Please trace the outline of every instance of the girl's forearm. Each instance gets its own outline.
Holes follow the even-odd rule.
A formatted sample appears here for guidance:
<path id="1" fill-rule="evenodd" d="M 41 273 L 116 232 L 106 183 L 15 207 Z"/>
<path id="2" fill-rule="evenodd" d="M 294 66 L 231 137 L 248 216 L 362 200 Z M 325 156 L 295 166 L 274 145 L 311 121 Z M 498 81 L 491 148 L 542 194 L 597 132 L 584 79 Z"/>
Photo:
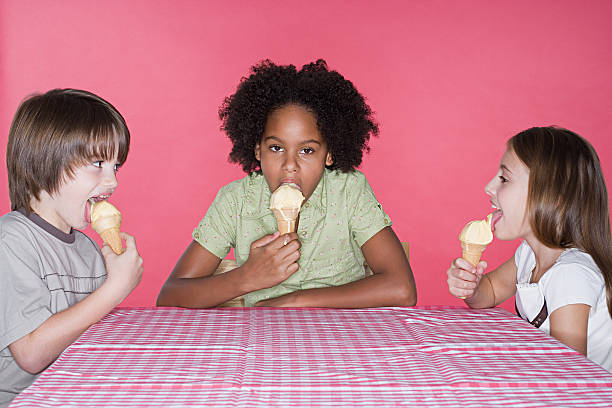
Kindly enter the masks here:
<path id="1" fill-rule="evenodd" d="M 291 306 L 300 307 L 319 307 L 352 308 L 395 306 L 415 306 L 417 298 L 415 284 L 408 279 L 401 282 L 391 281 L 381 274 L 375 274 L 363 279 L 343 285 L 334 287 L 320 288 L 302 290 L 291 294 Z"/>
<path id="2" fill-rule="evenodd" d="M 471 308 L 477 309 L 484 308 L 488 308 L 496 306 L 496 300 L 494 288 L 488 274 L 482 275 L 482 277 L 473 295 L 463 301 Z"/>

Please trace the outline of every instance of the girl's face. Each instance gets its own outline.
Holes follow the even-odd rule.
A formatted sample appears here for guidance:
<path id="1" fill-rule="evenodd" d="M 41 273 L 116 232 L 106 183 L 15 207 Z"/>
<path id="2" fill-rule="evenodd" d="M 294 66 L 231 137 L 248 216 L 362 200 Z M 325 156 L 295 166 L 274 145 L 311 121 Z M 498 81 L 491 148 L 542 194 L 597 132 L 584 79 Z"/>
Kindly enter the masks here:
<path id="1" fill-rule="evenodd" d="M 79 229 L 85 229 L 90 221 L 90 211 L 91 205 L 88 200 L 93 197 L 95 201 L 109 198 L 118 184 L 116 174 L 119 167 L 115 157 L 114 161 L 95 160 L 88 164 L 76 167 L 72 178 L 66 178 L 59 187 L 58 191 L 51 195 L 44 191 L 41 192 L 41 199 L 31 204 L 36 213 L 52 225 L 68 234 L 72 228 Z"/>
<path id="2" fill-rule="evenodd" d="M 323 174 L 325 167 L 333 163 L 331 155 L 323 138 L 318 129 L 315 116 L 301 106 L 293 105 L 287 105 L 273 111 L 269 114 L 261 140 L 255 147 L 255 156 L 259 161 L 264 176 L 272 192 L 285 183 L 293 183 L 299 186 L 307 201 L 316 188 Z"/>
<path id="3" fill-rule="evenodd" d="M 526 212 L 529 180 L 529 169 L 523 164 L 512 150 L 508 149 L 502 157 L 499 169 L 496 175 L 485 187 L 485 192 L 491 197 L 490 201 L 495 210 L 492 220 L 492 226 L 497 239 L 508 240 L 531 237 L 532 233 Z"/>

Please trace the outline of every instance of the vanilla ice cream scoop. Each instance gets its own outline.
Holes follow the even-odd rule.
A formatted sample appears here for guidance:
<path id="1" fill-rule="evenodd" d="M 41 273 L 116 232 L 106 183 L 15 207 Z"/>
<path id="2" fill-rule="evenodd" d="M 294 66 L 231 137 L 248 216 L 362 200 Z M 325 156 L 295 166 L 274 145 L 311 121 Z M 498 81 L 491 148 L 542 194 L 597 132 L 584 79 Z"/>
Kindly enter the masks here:
<path id="1" fill-rule="evenodd" d="M 493 235 L 491 227 L 491 222 L 492 214 L 489 214 L 485 220 L 471 221 L 464 227 L 459 236 L 461 242 L 463 253 L 462 257 L 475 266 L 477 265 L 483 252 L 486 248 L 487 245 L 491 243 L 493 239 Z"/>
<path id="2" fill-rule="evenodd" d="M 277 188 L 271 195 L 270 208 L 273 212 L 277 220 L 278 228 L 280 233 L 283 234 L 296 231 L 296 222 L 304 197 L 298 186 L 292 183 L 286 183 Z"/>
<path id="3" fill-rule="evenodd" d="M 121 213 L 119 211 L 115 206 L 105 200 L 103 201 L 93 202 L 91 206 L 91 226 L 111 248 L 118 255 L 123 252 L 123 248 L 120 235 L 120 227 L 122 219 Z"/>

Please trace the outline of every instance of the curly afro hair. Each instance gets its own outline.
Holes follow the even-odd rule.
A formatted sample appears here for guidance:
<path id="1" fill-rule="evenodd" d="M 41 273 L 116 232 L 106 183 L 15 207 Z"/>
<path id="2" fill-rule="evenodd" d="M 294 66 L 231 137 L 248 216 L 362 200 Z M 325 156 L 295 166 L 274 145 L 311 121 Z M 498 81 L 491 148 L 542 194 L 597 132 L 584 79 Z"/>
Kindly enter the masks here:
<path id="1" fill-rule="evenodd" d="M 332 155 L 333 163 L 329 168 L 346 172 L 354 169 L 361 164 L 363 153 L 369 151 L 368 143 L 371 135 L 378 136 L 378 125 L 373 118 L 373 113 L 363 97 L 350 82 L 337 72 L 329 70 L 325 61 L 320 59 L 315 62 L 305 65 L 298 72 L 294 65 L 278 66 L 269 60 L 265 60 L 253 66 L 249 77 L 243 77 L 235 93 L 225 99 L 219 110 L 219 116 L 222 121 L 221 129 L 226 132 L 233 144 L 229 158 L 231 162 L 239 163 L 245 172 L 249 173 L 260 170 L 260 165 L 254 154 L 255 145 L 260 142 L 268 116 L 274 110 L 289 104 L 302 106 L 315 115 L 318 128 Z"/>

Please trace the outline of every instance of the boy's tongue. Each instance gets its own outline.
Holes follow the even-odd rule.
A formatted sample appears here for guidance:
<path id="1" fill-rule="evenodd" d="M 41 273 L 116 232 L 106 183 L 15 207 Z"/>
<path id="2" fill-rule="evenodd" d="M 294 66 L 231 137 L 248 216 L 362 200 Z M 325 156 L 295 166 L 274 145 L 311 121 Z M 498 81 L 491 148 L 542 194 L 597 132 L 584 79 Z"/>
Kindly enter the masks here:
<path id="1" fill-rule="evenodd" d="M 85 212 L 85 218 L 87 222 L 87 223 L 91 223 L 91 205 L 92 205 L 90 200 L 88 200 L 86 201 Z"/>

